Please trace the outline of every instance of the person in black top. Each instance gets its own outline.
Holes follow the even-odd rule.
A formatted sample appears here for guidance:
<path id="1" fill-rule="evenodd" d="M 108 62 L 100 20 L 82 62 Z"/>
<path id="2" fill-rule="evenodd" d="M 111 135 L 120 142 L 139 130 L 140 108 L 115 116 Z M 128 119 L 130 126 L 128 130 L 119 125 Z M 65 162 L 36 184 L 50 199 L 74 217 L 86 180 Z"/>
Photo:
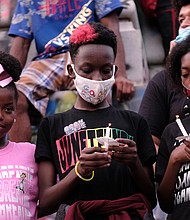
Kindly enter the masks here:
<path id="1" fill-rule="evenodd" d="M 151 132 L 156 148 L 158 149 L 160 142 L 161 135 L 164 129 L 167 125 L 175 120 L 175 115 L 178 114 L 181 118 L 183 114 L 183 107 L 186 101 L 186 96 L 181 88 L 177 88 L 172 82 L 169 75 L 166 70 L 157 73 L 149 82 L 146 89 L 139 109 L 139 113 L 146 119 L 150 128 Z M 174 5 L 176 9 L 176 13 L 180 24 L 179 31 L 190 26 L 190 18 L 189 20 L 190 12 L 190 0 L 173 0 Z M 175 44 L 175 39 L 172 43 L 172 45 Z"/>
<path id="2" fill-rule="evenodd" d="M 118 199 L 131 200 L 131 196 L 139 195 L 143 196 L 143 200 L 134 201 L 130 204 L 134 206 L 128 214 L 134 217 L 131 219 L 141 219 L 144 217 L 138 214 L 136 205 L 146 208 L 149 212 L 156 205 L 156 201 L 153 176 L 153 164 L 156 159 L 156 154 L 153 141 L 146 121 L 137 113 L 124 110 L 118 110 L 111 106 L 106 98 L 110 91 L 114 83 L 114 79 L 117 68 L 114 64 L 116 53 L 116 37 L 113 32 L 98 23 L 90 23 L 79 27 L 74 31 L 70 38 L 70 45 L 69 49 L 73 64 L 68 65 L 69 76 L 73 78 L 78 93 L 76 102 L 73 108 L 69 111 L 44 118 L 39 127 L 37 138 L 37 146 L 35 156 L 36 160 L 39 164 L 39 214 L 46 215 L 57 211 L 61 204 L 75 205 L 80 201 L 86 201 L 95 203 L 101 200 L 105 200 L 104 206 L 89 215 L 87 219 L 108 219 L 109 212 L 114 209 L 107 210 L 105 205 L 111 201 L 118 207 Z M 127 209 L 121 206 L 123 213 L 120 217 L 126 214 Z M 56 183 L 58 173 L 60 181 Z M 149 204 L 149 208 L 144 204 Z M 103 142 L 100 141 L 101 137 Z"/>
<path id="3" fill-rule="evenodd" d="M 189 210 L 190 200 L 189 194 L 190 186 L 189 180 L 190 166 L 190 141 L 189 137 L 190 131 L 190 64 L 190 35 L 185 40 L 173 47 L 170 54 L 167 59 L 167 70 L 176 86 L 183 90 L 187 97 L 186 102 L 183 107 L 183 118 L 181 121 L 182 125 L 178 121 L 172 123 L 166 126 L 161 137 L 160 148 L 159 146 L 158 157 L 156 167 L 156 180 L 159 184 L 158 191 L 158 198 L 160 206 L 164 212 L 169 213 L 167 220 L 171 220 L 175 219 L 184 220 L 188 219 L 190 215 L 190 208 Z M 186 135 L 188 137 L 178 137 Z"/>

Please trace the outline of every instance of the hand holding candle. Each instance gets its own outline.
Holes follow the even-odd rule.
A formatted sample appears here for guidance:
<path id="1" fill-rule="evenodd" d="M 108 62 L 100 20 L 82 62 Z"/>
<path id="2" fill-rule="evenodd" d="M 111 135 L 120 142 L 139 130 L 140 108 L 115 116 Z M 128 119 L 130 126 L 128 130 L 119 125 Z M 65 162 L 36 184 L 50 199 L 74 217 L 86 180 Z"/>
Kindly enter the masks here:
<path id="1" fill-rule="evenodd" d="M 100 144 L 108 148 L 109 145 L 119 146 L 119 143 L 117 141 L 110 137 L 111 127 L 110 129 L 111 125 L 111 122 L 110 124 L 109 122 L 108 127 L 106 127 L 106 132 L 105 136 L 101 137 L 98 137 L 97 139 Z"/>

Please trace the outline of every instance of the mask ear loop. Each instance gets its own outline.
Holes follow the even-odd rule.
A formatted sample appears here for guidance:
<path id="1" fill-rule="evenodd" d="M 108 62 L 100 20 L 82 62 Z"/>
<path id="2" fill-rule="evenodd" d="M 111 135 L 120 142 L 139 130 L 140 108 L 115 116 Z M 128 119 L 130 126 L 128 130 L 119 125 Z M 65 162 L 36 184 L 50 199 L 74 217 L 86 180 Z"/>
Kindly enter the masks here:
<path id="1" fill-rule="evenodd" d="M 184 91 L 187 96 L 190 97 L 190 89 L 189 88 L 185 86 L 183 82 L 181 82 L 183 87 L 184 87 Z"/>
<path id="2" fill-rule="evenodd" d="M 78 77 L 78 74 L 75 69 L 75 65 L 74 64 L 70 64 L 76 76 L 77 75 Z"/>
<path id="3" fill-rule="evenodd" d="M 112 68 L 113 76 L 115 76 L 116 65 L 113 65 L 113 70 Z"/>
<path id="4" fill-rule="evenodd" d="M 75 70 L 74 65 L 75 64 L 70 64 L 73 69 L 74 70 Z"/>

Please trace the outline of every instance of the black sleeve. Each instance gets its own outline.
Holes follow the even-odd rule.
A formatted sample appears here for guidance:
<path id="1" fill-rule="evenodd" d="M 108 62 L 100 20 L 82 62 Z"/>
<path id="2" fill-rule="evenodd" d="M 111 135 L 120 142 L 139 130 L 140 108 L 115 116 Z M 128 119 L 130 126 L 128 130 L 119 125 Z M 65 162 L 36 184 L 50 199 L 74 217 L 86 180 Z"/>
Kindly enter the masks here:
<path id="1" fill-rule="evenodd" d="M 142 165 L 153 164 L 156 160 L 156 153 L 154 145 L 150 131 L 149 127 L 145 119 L 141 116 L 140 115 L 140 119 L 137 129 L 136 127 L 137 133 L 137 140 L 136 145 L 137 143 L 137 149 L 138 155 L 141 161 Z"/>
<path id="2" fill-rule="evenodd" d="M 160 183 L 162 180 L 166 170 L 168 163 L 171 152 L 174 147 L 173 147 L 175 139 L 171 134 L 172 128 L 171 123 L 170 125 L 166 127 L 161 137 L 160 148 L 159 146 L 158 156 L 156 164 L 156 169 L 155 178 L 156 182 Z"/>
<path id="3" fill-rule="evenodd" d="M 49 127 L 49 123 L 47 118 L 43 118 L 41 122 L 38 129 L 37 138 L 36 148 L 35 155 L 35 159 L 37 163 L 38 163 L 43 160 L 52 160 L 51 142 L 50 140 L 51 140 Z"/>
<path id="4" fill-rule="evenodd" d="M 169 113 L 167 99 L 167 91 L 166 78 L 164 74 L 167 72 L 163 71 L 158 73 L 149 81 L 149 82 L 145 91 L 139 110 L 139 114 L 141 114 L 146 120 L 147 121 L 151 131 L 151 134 L 157 136 L 155 137 L 161 138 L 161 135 L 168 122 L 168 117 Z"/>

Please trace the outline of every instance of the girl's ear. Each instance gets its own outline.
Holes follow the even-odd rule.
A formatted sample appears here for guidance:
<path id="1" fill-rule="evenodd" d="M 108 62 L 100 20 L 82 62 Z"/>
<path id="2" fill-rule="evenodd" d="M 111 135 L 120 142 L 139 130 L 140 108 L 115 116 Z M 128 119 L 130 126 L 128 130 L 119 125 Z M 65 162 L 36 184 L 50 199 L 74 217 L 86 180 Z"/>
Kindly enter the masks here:
<path id="1" fill-rule="evenodd" d="M 67 66 L 67 70 L 70 77 L 71 78 L 75 78 L 75 74 L 71 65 L 72 64 L 68 64 Z"/>

